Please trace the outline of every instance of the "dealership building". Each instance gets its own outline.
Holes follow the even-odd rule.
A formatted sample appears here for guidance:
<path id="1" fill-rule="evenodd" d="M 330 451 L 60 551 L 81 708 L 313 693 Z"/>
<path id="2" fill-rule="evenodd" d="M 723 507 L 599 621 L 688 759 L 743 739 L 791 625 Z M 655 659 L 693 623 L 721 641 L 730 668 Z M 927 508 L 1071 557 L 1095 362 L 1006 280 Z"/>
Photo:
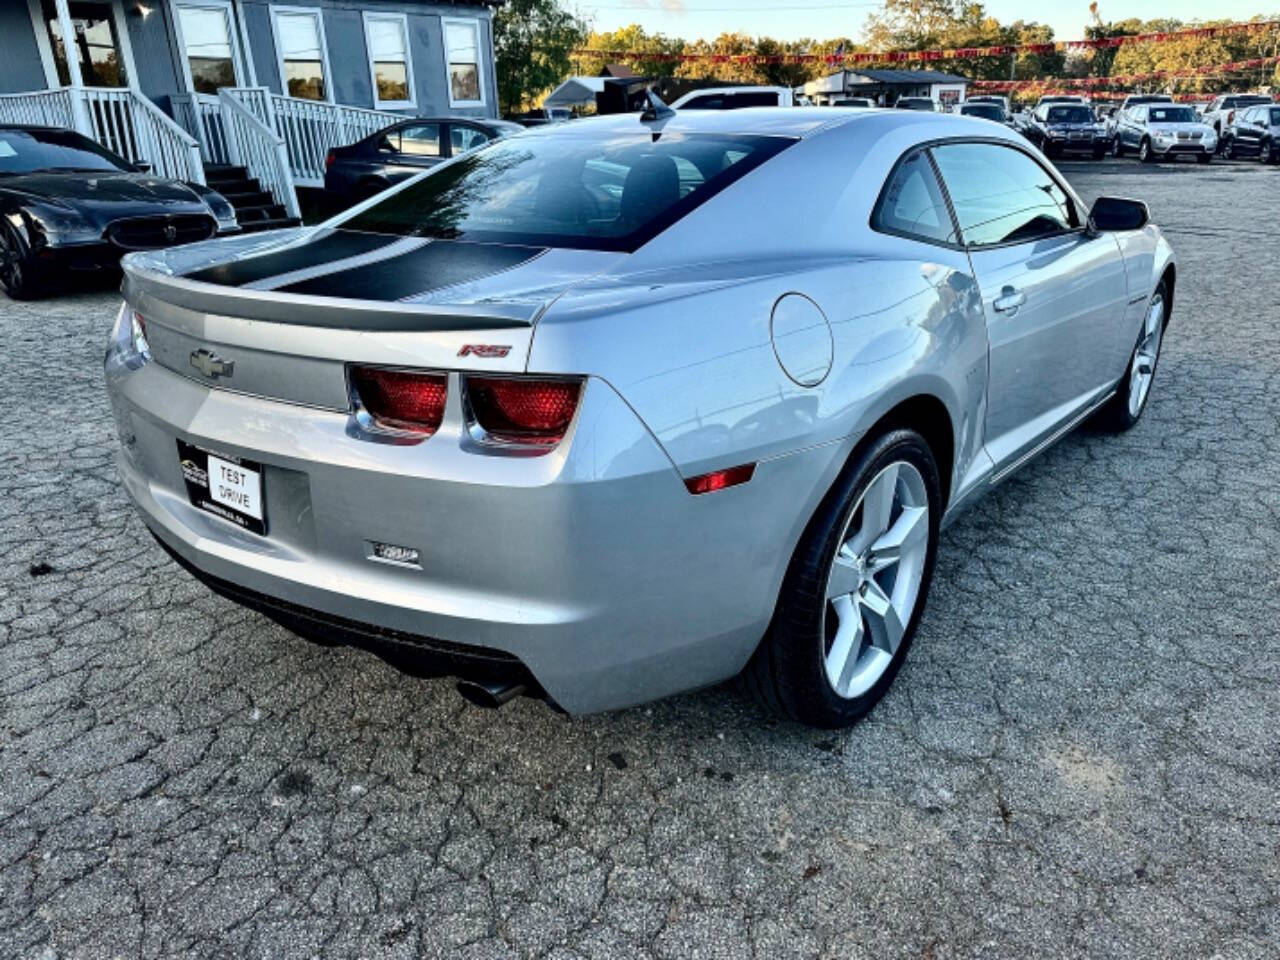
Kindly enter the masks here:
<path id="1" fill-rule="evenodd" d="M 805 84 L 795 90 L 797 95 L 805 95 L 813 104 L 828 105 L 839 99 L 850 97 L 870 98 L 880 106 L 891 106 L 901 97 L 928 97 L 941 106 L 949 106 L 963 101 L 969 80 L 962 76 L 927 70 L 866 69 L 862 70 L 844 70 Z"/>

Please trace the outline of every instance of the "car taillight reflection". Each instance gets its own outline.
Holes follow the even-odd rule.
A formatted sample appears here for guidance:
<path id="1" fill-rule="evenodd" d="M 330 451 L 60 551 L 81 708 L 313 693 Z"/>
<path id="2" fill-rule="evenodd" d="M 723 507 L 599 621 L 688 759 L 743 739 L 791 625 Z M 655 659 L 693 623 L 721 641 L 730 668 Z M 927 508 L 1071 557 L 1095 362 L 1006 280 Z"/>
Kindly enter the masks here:
<path id="1" fill-rule="evenodd" d="M 356 365 L 350 368 L 350 382 L 356 401 L 377 428 L 426 438 L 435 433 L 442 422 L 447 394 L 447 375 L 443 373 L 409 371 Z"/>
<path id="2" fill-rule="evenodd" d="M 467 404 L 474 422 L 483 431 L 484 439 L 491 442 L 549 447 L 559 442 L 564 436 L 578 407 L 582 386 L 581 379 L 510 378 L 467 376 L 465 382 Z"/>

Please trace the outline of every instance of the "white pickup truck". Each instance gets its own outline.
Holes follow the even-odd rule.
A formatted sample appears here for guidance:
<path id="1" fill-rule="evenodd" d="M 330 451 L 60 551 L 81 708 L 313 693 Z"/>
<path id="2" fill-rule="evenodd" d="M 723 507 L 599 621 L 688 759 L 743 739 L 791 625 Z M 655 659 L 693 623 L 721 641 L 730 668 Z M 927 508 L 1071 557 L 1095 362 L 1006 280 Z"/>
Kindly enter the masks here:
<path id="1" fill-rule="evenodd" d="M 1223 142 L 1222 135 L 1235 120 L 1238 111 L 1251 106 L 1273 102 L 1272 98 L 1265 94 L 1229 94 L 1216 97 L 1203 112 L 1202 118 L 1204 123 L 1214 128 L 1219 144 Z"/>

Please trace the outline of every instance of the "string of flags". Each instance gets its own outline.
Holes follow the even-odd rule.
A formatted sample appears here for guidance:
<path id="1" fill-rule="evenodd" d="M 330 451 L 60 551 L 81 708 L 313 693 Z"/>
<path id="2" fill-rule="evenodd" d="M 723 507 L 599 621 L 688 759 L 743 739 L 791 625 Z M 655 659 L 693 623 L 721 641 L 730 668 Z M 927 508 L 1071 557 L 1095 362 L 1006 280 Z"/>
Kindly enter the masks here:
<path id="1" fill-rule="evenodd" d="M 985 80 L 972 81 L 969 85 L 977 90 L 996 92 L 1022 90 L 1041 87 L 1050 84 L 1065 91 L 1087 89 L 1092 90 L 1114 88 L 1122 89 L 1138 84 L 1161 80 L 1194 79 L 1271 66 L 1280 63 L 1280 55 L 1173 70 L 1166 70 L 1132 74 L 1073 78 L 1058 77 L 1017 81 Z"/>
<path id="2" fill-rule="evenodd" d="M 1180 30 L 1055 42 L 923 50 L 902 50 L 871 52 L 860 51 L 846 52 L 843 43 L 833 52 L 825 54 L 779 54 L 775 55 L 743 54 L 677 53 L 587 49 L 574 50 L 574 55 L 596 57 L 616 62 L 709 63 L 756 65 L 825 63 L 834 66 L 891 62 L 924 62 L 1121 47 L 1132 44 L 1169 42 L 1189 38 L 1209 38 L 1258 32 L 1280 28 L 1280 20 L 1258 20 L 1220 25 L 1189 28 Z"/>

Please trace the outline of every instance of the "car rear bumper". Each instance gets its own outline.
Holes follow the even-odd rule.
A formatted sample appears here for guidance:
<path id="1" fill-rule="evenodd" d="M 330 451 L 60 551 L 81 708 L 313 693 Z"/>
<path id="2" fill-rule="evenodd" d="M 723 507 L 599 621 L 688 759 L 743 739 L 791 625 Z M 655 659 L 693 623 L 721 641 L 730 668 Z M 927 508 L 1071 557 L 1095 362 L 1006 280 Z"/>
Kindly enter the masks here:
<path id="1" fill-rule="evenodd" d="M 350 435 L 349 415 L 211 389 L 150 362 L 136 370 L 109 353 L 106 377 L 121 440 L 119 475 L 149 528 L 171 552 L 222 592 L 260 609 L 269 607 L 403 644 L 461 646 L 504 669 L 526 669 L 554 701 L 573 714 L 626 706 L 727 679 L 742 667 L 767 626 L 783 573 L 804 521 L 831 477 L 839 452 L 832 444 L 761 463 L 750 483 L 694 497 L 650 433 L 606 382 L 590 379 L 573 428 L 556 450 L 538 457 L 497 456 L 469 450 L 465 431 L 449 419 L 431 439 L 412 447 L 377 443 Z M 177 453 L 177 440 L 262 463 L 267 534 L 259 537 L 190 504 Z M 396 565 L 370 558 L 375 541 L 419 550 L 417 566 Z"/>

